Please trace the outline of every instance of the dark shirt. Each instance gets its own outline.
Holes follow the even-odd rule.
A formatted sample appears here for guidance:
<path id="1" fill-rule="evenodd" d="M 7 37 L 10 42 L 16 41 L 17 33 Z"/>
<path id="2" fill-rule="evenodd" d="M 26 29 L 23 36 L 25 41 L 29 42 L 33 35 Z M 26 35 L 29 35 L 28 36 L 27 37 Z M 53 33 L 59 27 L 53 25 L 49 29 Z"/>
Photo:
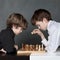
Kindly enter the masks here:
<path id="1" fill-rule="evenodd" d="M 6 28 L 6 29 L 1 31 L 0 34 L 0 50 L 2 48 L 7 51 L 7 54 L 16 54 L 16 49 L 14 47 L 14 43 L 15 45 L 14 39 L 15 35 L 11 28 Z"/>

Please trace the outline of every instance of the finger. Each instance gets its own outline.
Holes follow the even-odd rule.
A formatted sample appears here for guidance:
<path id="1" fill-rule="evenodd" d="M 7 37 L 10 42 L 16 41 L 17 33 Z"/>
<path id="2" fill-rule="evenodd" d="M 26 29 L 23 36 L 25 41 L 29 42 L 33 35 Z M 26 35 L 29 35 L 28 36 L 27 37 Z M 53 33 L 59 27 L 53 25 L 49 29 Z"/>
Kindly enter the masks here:
<path id="1" fill-rule="evenodd" d="M 31 32 L 31 34 L 36 34 L 37 32 L 38 31 L 35 31 Z"/>
<path id="2" fill-rule="evenodd" d="M 39 32 L 39 29 L 34 29 L 31 33 L 31 34 L 35 34 L 38 30 Z"/>
<path id="3" fill-rule="evenodd" d="M 35 30 L 39 30 L 37 29 L 32 29 Z"/>

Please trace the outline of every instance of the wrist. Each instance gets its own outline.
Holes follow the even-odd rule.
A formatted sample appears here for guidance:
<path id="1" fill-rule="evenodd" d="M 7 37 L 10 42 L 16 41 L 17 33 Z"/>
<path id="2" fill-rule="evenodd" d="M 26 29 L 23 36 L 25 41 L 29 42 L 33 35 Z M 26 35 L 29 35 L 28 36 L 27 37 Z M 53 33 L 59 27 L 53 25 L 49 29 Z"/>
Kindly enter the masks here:
<path id="1" fill-rule="evenodd" d="M 42 41 L 44 39 L 46 38 L 43 36 L 41 36 Z"/>
<path id="2" fill-rule="evenodd" d="M 42 33 L 41 35 L 41 38 L 42 40 L 46 38 L 45 37 Z"/>
<path id="3" fill-rule="evenodd" d="M 18 45 L 14 45 L 14 46 L 16 49 L 17 51 L 18 49 Z"/>

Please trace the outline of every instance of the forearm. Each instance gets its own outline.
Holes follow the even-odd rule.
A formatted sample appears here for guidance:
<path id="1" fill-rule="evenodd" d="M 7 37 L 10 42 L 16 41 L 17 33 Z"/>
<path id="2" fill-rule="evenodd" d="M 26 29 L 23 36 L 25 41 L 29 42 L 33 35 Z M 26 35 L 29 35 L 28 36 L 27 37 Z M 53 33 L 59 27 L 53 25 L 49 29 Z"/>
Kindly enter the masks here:
<path id="1" fill-rule="evenodd" d="M 1 51 L 5 53 L 8 53 L 2 48 L 0 51 Z"/>
<path id="2" fill-rule="evenodd" d="M 43 33 L 42 32 L 38 34 L 41 38 L 42 42 L 41 40 L 42 44 L 44 44 L 46 47 L 48 43 L 48 42 L 45 37 Z"/>
<path id="3" fill-rule="evenodd" d="M 18 49 L 18 45 L 14 45 L 14 46 L 16 49 L 17 51 Z"/>
<path id="4" fill-rule="evenodd" d="M 43 42 L 42 42 L 46 46 L 47 45 L 47 41 L 43 33 L 39 29 L 35 29 L 31 32 L 32 34 L 38 34 L 41 37 L 41 39 Z M 44 43 L 45 42 L 45 43 Z"/>
<path id="5" fill-rule="evenodd" d="M 46 38 L 45 37 L 43 33 L 39 34 L 38 34 L 41 38 L 42 40 Z"/>

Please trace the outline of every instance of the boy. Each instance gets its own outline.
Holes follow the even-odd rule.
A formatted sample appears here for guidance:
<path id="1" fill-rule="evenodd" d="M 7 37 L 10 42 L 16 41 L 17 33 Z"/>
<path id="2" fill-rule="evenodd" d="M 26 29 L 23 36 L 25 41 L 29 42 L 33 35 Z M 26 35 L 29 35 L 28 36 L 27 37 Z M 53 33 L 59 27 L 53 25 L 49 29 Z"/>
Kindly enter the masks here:
<path id="1" fill-rule="evenodd" d="M 7 54 L 16 54 L 17 52 L 18 47 L 19 46 L 15 45 L 14 39 L 15 35 L 17 35 L 23 31 L 25 29 L 26 29 L 28 24 L 24 17 L 20 14 L 18 13 L 13 13 L 8 17 L 7 22 L 7 28 L 1 31 L 0 34 L 0 51 L 1 51 Z"/>
<path id="2" fill-rule="evenodd" d="M 41 37 L 42 41 L 41 40 L 42 44 L 44 44 L 46 48 L 44 49 L 48 52 L 55 52 L 57 49 L 59 45 L 60 35 L 60 23 L 56 22 L 57 21 L 52 21 L 51 15 L 50 12 L 44 9 L 39 9 L 35 11 L 33 15 L 31 20 L 32 24 L 37 26 L 38 28 L 39 29 L 34 29 L 32 32 L 32 34 L 37 34 Z M 48 38 L 48 42 L 46 39 L 44 35 L 41 31 L 42 30 L 48 30 L 48 34 L 49 34 Z M 41 29 L 41 30 L 40 31 L 40 29 Z"/>

